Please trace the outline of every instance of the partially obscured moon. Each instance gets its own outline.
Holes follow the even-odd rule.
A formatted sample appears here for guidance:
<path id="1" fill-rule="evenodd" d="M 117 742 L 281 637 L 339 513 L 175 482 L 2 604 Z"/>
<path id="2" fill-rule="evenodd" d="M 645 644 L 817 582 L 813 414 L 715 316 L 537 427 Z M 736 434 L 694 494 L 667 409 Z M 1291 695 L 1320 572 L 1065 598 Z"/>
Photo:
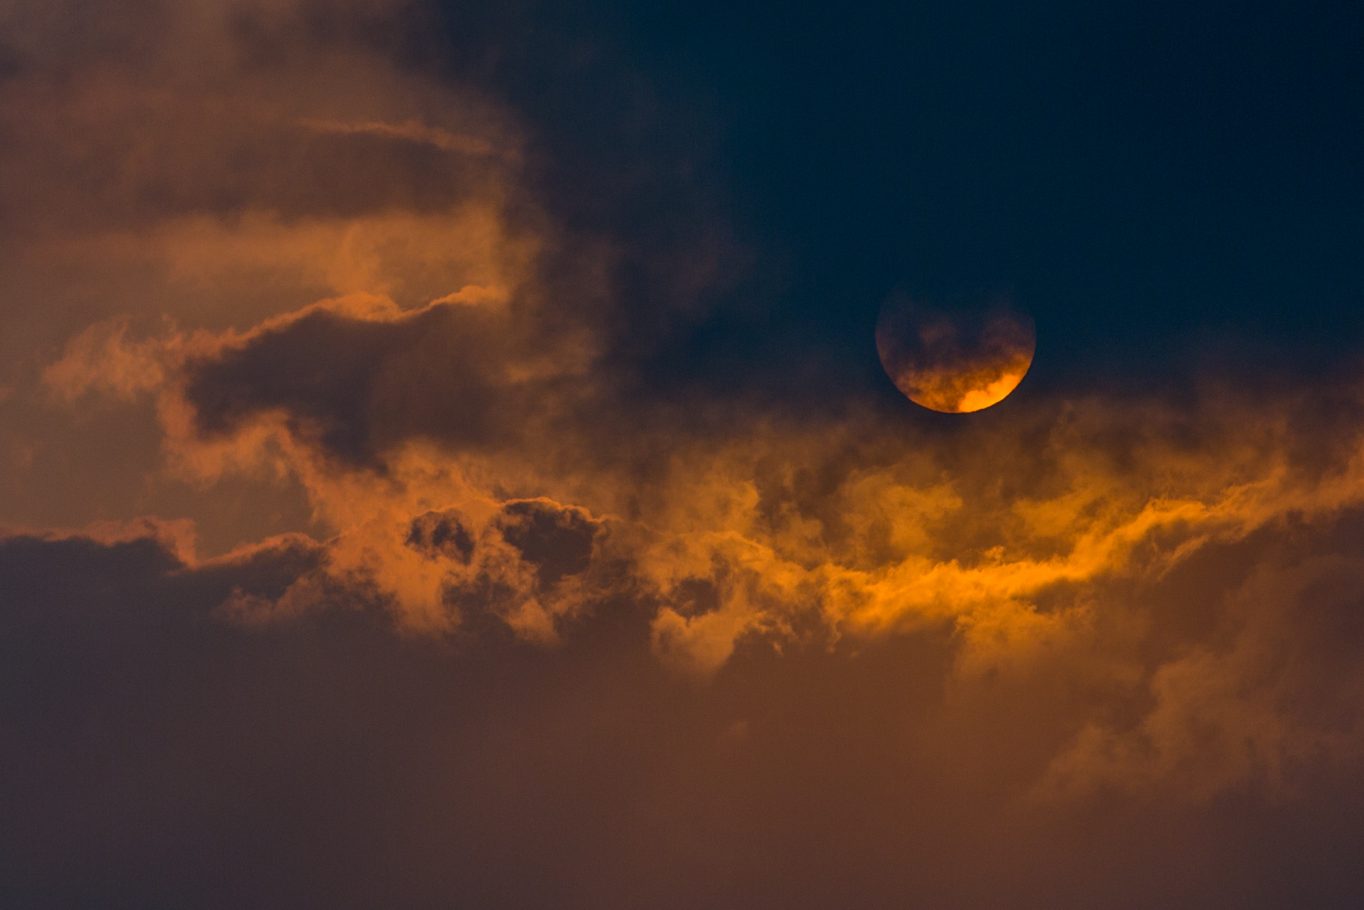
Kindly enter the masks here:
<path id="1" fill-rule="evenodd" d="M 930 302 L 896 295 L 883 306 L 875 331 L 878 354 L 884 369 L 899 390 L 911 400 L 927 409 L 947 413 L 969 413 L 993 406 L 1012 393 L 1030 369 L 1037 345 L 1033 320 L 999 299 L 936 307 Z"/>

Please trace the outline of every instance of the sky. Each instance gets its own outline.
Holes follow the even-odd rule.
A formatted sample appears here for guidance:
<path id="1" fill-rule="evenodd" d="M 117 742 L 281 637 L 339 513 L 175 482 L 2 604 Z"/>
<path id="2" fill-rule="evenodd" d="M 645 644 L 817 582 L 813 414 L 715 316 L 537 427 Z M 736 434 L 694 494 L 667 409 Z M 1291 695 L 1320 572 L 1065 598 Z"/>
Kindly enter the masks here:
<path id="1" fill-rule="evenodd" d="M 0 0 L 0 838 L 0 903 L 7 907 L 951 908 L 1358 907 L 1364 899 L 1364 333 L 1363 8 L 1354 3 L 674 3 L 394 0 Z M 902 396 L 877 357 L 882 309 L 919 300 L 945 313 L 1002 300 L 1035 325 L 1035 355 L 1023 381 L 1002 402 L 970 414 L 934 414 Z"/>

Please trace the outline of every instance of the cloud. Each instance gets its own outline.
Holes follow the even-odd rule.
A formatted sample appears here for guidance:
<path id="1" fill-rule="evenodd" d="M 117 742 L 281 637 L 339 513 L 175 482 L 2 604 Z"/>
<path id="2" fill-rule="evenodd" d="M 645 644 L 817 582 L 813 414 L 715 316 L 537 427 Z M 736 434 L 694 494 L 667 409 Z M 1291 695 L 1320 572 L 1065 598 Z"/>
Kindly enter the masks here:
<path id="1" fill-rule="evenodd" d="M 1359 512 L 1353 509 L 1349 519 L 1319 527 L 1297 525 L 1290 536 L 1277 533 L 1259 534 L 1251 549 L 1255 556 L 1234 586 L 1203 606 L 1212 614 L 1210 635 L 1167 645 L 1143 681 L 1151 706 L 1136 718 L 1120 722 L 1093 721 L 1078 732 L 1073 743 L 1056 757 L 1039 789 L 1039 796 L 1076 797 L 1105 787 L 1142 792 L 1173 787 L 1194 800 L 1208 800 L 1229 790 L 1265 786 L 1280 799 L 1288 799 L 1323 767 L 1354 767 L 1361 758 L 1357 718 L 1364 682 L 1351 656 L 1361 639 L 1360 608 Z M 1176 589 L 1170 592 L 1188 604 L 1193 599 Z"/>
<path id="2" fill-rule="evenodd" d="M 400 140 L 431 146 L 446 151 L 478 156 L 496 154 L 496 149 L 489 141 L 472 136 L 465 136 L 445 130 L 428 126 L 418 121 L 409 120 L 399 123 L 391 123 L 379 121 L 352 122 L 306 119 L 300 122 L 305 128 L 328 134 L 349 135 L 363 135 Z"/>
<path id="3" fill-rule="evenodd" d="M 137 342 L 128 340 L 129 325 L 125 318 L 95 324 L 71 340 L 63 357 L 46 368 L 43 374 L 44 383 L 57 394 L 70 401 L 92 392 L 98 392 L 127 400 L 158 388 L 166 379 L 162 356 L 162 344 L 150 339 Z"/>
<path id="4" fill-rule="evenodd" d="M 2 754 L 21 766 L 2 794 L 21 819 L 0 844 L 0 871 L 23 905 L 125 896 L 131 904 L 201 903 L 203 882 L 237 882 L 207 902 L 441 905 L 690 906 L 741 903 L 978 906 L 1007 891 L 1022 905 L 1198 905 L 1226 893 L 1261 894 L 1245 859 L 1303 850 L 1290 830 L 1251 831 L 1319 816 L 1338 789 L 1357 807 L 1361 548 L 1364 395 L 1357 382 L 1284 382 L 1264 394 L 1200 377 L 1181 399 L 1045 389 L 958 424 L 917 422 L 865 390 L 805 388 L 799 402 L 774 402 L 710 361 L 715 336 L 749 324 L 751 301 L 710 311 L 750 265 L 726 223 L 680 203 L 694 185 L 619 174 L 630 206 L 544 164 L 550 143 L 496 98 L 422 62 L 419 11 L 401 3 L 136 4 L 77 17 L 72 6 L 6 8 L 7 74 L 0 83 L 0 178 L 7 317 L 3 441 L 11 489 L 37 503 L 0 540 Z M 1354 874 L 1354 856 L 1324 860 L 1324 895 Z M 1155 872 L 1130 882 L 1132 850 Z"/>
<path id="5" fill-rule="evenodd" d="M 40 13 L 28 4 L 13 13 L 6 32 L 17 59 L 16 72 L 0 86 L 0 115 L 22 140 L 7 144 L 1 193 L 7 201 L 7 223 L 30 230 L 136 225 L 206 213 L 222 215 L 265 209 L 287 219 L 349 217 L 386 210 L 440 212 L 502 180 L 490 151 L 515 148 L 505 117 L 472 95 L 462 96 L 396 68 L 378 46 L 366 46 L 365 23 L 389 4 L 339 3 L 324 17 L 330 33 L 310 30 L 308 4 L 212 2 L 181 10 L 157 4 L 80 9 L 62 3 Z M 402 21 L 389 10 L 380 19 L 390 24 Z"/>
<path id="6" fill-rule="evenodd" d="M 1275 607 L 1292 614 L 1297 595 L 1278 577 L 1252 575 L 1255 558 L 1207 592 L 1168 583 L 1221 548 L 1328 527 L 1364 506 L 1364 463 L 1349 418 L 1361 405 L 1344 390 L 1335 410 L 1303 406 L 1315 391 L 1283 389 L 1274 399 L 1254 401 L 1209 384 L 1192 406 L 1102 396 L 1046 403 L 911 446 L 874 411 L 797 422 L 759 416 L 737 428 L 662 421 L 647 400 L 619 399 L 592 343 L 561 345 L 544 334 L 537 305 L 470 289 L 411 310 L 374 294 L 324 300 L 240 331 L 160 334 L 132 341 L 122 327 L 78 337 L 47 377 L 52 386 L 129 395 L 128 375 L 153 377 L 170 462 L 210 483 L 237 473 L 276 471 L 301 483 L 325 536 L 327 583 L 364 587 L 408 629 L 444 633 L 502 628 L 542 645 L 560 643 L 585 617 L 615 602 L 632 601 L 650 622 L 650 646 L 663 663 L 688 675 L 712 678 L 746 647 L 775 649 L 951 631 L 957 640 L 951 684 L 969 689 L 1005 675 L 1025 688 L 1065 666 L 1105 695 L 1078 710 L 1048 769 L 1039 768 L 1034 792 L 1069 800 L 1119 778 L 1136 787 L 1141 767 L 1165 784 L 1187 774 L 1185 761 L 1206 765 L 1186 791 L 1198 799 L 1253 781 L 1274 789 L 1287 785 L 1285 743 L 1334 742 L 1345 734 L 1327 724 L 1302 731 L 1278 694 L 1240 681 L 1258 671 L 1231 646 L 1212 646 L 1206 628 L 1184 637 L 1164 635 L 1148 604 L 1161 597 L 1209 617 L 1225 610 L 1230 591 L 1276 590 Z M 1257 744 L 1253 761 L 1231 746 L 1212 750 L 1179 727 L 1209 723 L 1208 710 L 1229 726 L 1219 735 Z M 1211 699 L 1249 698 L 1239 721 L 1224 707 L 1177 707 L 1172 695 L 1187 683 Z M 291 594 L 285 614 L 325 602 L 327 588 L 313 582 Z M 1303 433 L 1335 441 L 1327 447 L 1301 447 Z M 1133 716 L 1131 705 L 1150 699 L 1154 707 Z"/>
<path id="7" fill-rule="evenodd" d="M 1015 906 L 1085 905 L 1123 885 L 1117 906 L 1192 905 L 1232 890 L 1254 907 L 1280 904 L 1280 889 L 1308 890 L 1327 904 L 1351 893 L 1353 854 L 1319 851 L 1296 825 L 1335 837 L 1358 831 L 1358 819 L 1320 807 L 1330 802 L 1358 805 L 1352 766 L 1298 768 L 1290 804 L 1238 794 L 1191 805 L 1157 784 L 1167 759 L 1135 760 L 1138 775 L 1108 778 L 1122 787 L 1088 796 L 1094 812 L 1017 798 L 1077 718 L 1104 698 L 1097 688 L 1053 688 L 1035 676 L 942 692 L 955 647 L 950 635 L 901 636 L 830 649 L 792 645 L 783 655 L 741 647 L 707 686 L 689 685 L 646 654 L 650 631 L 637 610 L 599 613 L 551 652 L 493 636 L 477 642 L 397 635 L 363 589 L 334 588 L 329 608 L 259 625 L 251 615 L 222 607 L 246 594 L 276 599 L 318 565 L 319 550 L 302 540 L 282 541 L 225 559 L 187 564 L 151 536 L 111 540 L 21 537 L 0 540 L 1 751 L 10 770 L 0 783 L 7 809 L 0 874 L 8 898 L 20 907 L 79 902 L 114 891 L 142 904 L 192 895 L 207 907 L 279 902 L 307 894 L 341 907 L 366 905 L 376 893 L 404 905 L 468 894 L 493 907 L 553 898 L 568 906 L 632 906 L 640 893 L 664 907 L 762 897 L 809 907 L 846 888 L 851 906 L 878 906 L 908 896 L 964 907 L 1005 886 Z M 1248 689 L 1272 688 L 1276 699 L 1328 696 L 1293 722 L 1337 724 L 1352 689 L 1329 691 L 1352 654 L 1358 567 L 1330 557 L 1306 561 L 1284 581 L 1290 591 L 1321 590 L 1309 615 L 1258 579 L 1283 576 L 1273 561 L 1247 585 L 1259 607 L 1237 594 L 1206 654 L 1189 651 L 1158 689 L 1192 725 L 1159 708 L 1148 729 L 1198 736 L 1205 762 L 1176 771 L 1201 789 L 1222 759 L 1208 730 L 1239 755 L 1246 730 L 1271 743 L 1260 701 L 1227 688 L 1226 660 Z M 1237 645 L 1237 610 L 1274 614 L 1246 643 Z M 1284 879 L 1265 891 L 1252 870 L 1274 860 Z M 1053 679 L 1076 681 L 1075 655 L 1061 652 Z M 1328 638 L 1340 662 L 1311 666 Z M 1319 743 L 1289 738 L 1299 756 Z M 1356 530 L 1339 528 L 1338 546 L 1345 548 Z"/>
<path id="8" fill-rule="evenodd" d="M 466 520 L 455 509 L 442 512 L 429 511 L 412 519 L 406 543 L 433 558 L 449 558 L 468 564 L 473 556 L 475 542 Z"/>

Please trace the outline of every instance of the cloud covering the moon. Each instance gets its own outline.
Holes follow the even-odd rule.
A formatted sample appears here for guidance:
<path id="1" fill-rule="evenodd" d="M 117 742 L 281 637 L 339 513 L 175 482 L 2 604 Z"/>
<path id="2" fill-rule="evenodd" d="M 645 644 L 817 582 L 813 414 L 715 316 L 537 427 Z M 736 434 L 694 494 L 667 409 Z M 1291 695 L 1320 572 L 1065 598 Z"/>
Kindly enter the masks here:
<path id="1" fill-rule="evenodd" d="M 926 428 L 876 396 L 813 388 L 799 409 L 769 401 L 760 383 L 721 390 L 654 372 L 679 351 L 708 363 L 708 320 L 734 319 L 723 293 L 757 267 L 740 232 L 711 211 L 704 168 L 618 175 L 619 197 L 585 200 L 552 161 L 555 143 L 491 90 L 427 64 L 420 4 L 222 3 L 4 7 L 0 166 L 5 364 L 0 375 L 0 525 L 1 784 L 0 888 L 18 907 L 80 904 L 111 895 L 133 904 L 562 906 L 841 905 L 1192 906 L 1220 899 L 1266 908 L 1314 893 L 1326 905 L 1355 886 L 1355 856 L 1334 846 L 1359 834 L 1364 703 L 1364 382 L 1291 380 L 1264 396 L 1221 374 L 1193 375 L 1187 397 L 1049 388 L 965 426 Z M 950 412 L 994 403 L 1026 373 L 1034 338 L 1011 321 L 986 325 L 983 358 L 968 370 L 895 377 Z"/>
<path id="2" fill-rule="evenodd" d="M 979 301 L 963 312 L 935 308 L 916 299 L 896 294 L 884 304 L 874 332 L 878 354 L 888 375 L 901 392 L 920 406 L 946 413 L 970 413 L 995 405 L 1011 394 L 1027 374 L 1035 354 L 1036 338 L 1032 320 L 999 303 L 983 307 Z"/>

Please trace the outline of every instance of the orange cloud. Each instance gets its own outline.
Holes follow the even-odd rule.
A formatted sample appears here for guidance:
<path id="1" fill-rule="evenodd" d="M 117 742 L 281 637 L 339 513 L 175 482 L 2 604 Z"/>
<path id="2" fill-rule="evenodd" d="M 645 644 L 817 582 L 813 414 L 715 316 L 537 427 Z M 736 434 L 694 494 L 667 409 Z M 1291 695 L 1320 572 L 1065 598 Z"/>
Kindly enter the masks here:
<path id="1" fill-rule="evenodd" d="M 731 412 L 702 415 L 712 402 L 662 402 L 637 391 L 621 361 L 610 241 L 569 232 L 530 198 L 516 123 L 492 102 L 364 51 L 323 48 L 271 68 L 245 64 L 292 14 L 283 3 L 236 40 L 221 31 L 220 7 L 175 23 L 202 54 L 79 66 L 69 75 L 38 47 L 37 75 L 0 88 L 7 124 L 30 124 L 29 139 L 0 153 L 0 195 L 32 220 L 13 243 L 31 284 L 88 268 L 70 294 L 90 301 L 77 325 L 45 326 L 43 389 L 71 407 L 153 408 L 164 463 L 145 466 L 150 483 L 183 483 L 199 491 L 263 480 L 262 502 L 287 484 L 305 499 L 313 536 L 286 539 L 316 557 L 291 585 L 231 594 L 223 614 L 254 624 L 323 607 L 345 589 L 384 606 L 404 630 L 447 637 L 491 622 L 540 645 L 561 643 L 605 602 L 628 602 L 645 618 L 651 647 L 666 665 L 702 679 L 721 675 L 746 649 L 849 648 L 921 634 L 951 640 L 951 685 L 968 692 L 1002 678 L 1039 692 L 1061 668 L 1102 694 L 1067 716 L 1071 726 L 1041 772 L 1050 797 L 1089 792 L 1112 781 L 1190 775 L 1203 798 L 1251 778 L 1281 783 L 1304 756 L 1334 750 L 1345 734 L 1326 719 L 1304 724 L 1287 705 L 1316 680 L 1263 681 L 1276 640 L 1319 578 L 1351 577 L 1352 567 L 1285 557 L 1264 575 L 1208 567 L 1223 548 L 1328 531 L 1364 506 L 1364 438 L 1346 417 L 1362 405 L 1351 391 L 1334 421 L 1302 426 L 1304 390 L 1285 389 L 1263 402 L 1212 390 L 1183 406 L 1094 395 L 1032 403 L 971 427 L 931 436 L 866 409 L 778 420 L 736 393 Z M 1020 338 L 1005 331 L 953 395 L 960 400 L 1022 375 Z M 1223 640 L 1201 627 L 1181 637 L 1156 620 L 1170 612 L 1233 618 Z M 287 540 L 248 521 L 232 560 Z M 682 268 L 684 292 L 714 280 L 714 261 Z M 66 173 L 82 173 L 91 185 L 66 186 Z M 104 282 L 126 290 L 102 303 Z"/>

